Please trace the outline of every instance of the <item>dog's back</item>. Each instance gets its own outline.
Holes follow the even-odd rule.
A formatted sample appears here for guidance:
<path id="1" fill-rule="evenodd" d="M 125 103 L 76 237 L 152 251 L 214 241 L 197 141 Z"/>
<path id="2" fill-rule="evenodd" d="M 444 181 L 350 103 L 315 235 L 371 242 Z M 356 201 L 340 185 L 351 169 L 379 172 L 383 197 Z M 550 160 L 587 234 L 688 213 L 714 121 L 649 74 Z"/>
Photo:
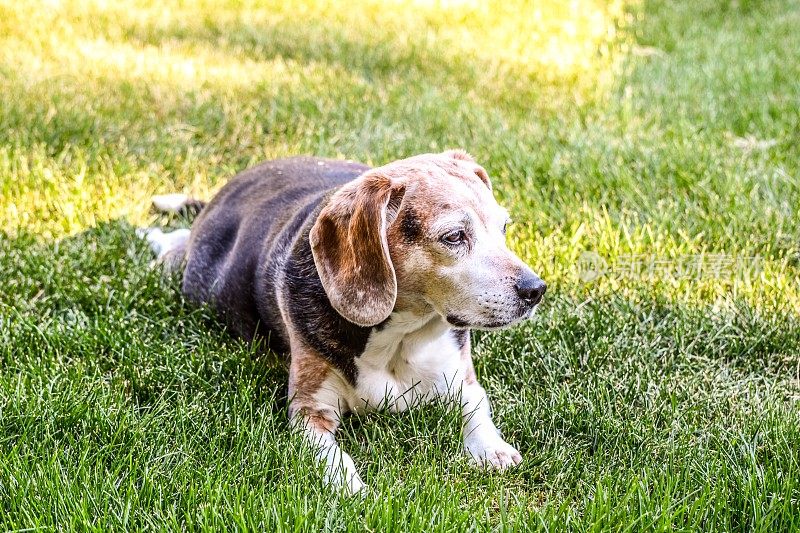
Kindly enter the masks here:
<path id="1" fill-rule="evenodd" d="M 369 168 L 364 165 L 352 162 L 305 157 L 299 157 L 268 162 L 244 171 L 228 182 L 203 210 L 193 224 L 186 250 L 182 292 L 191 300 L 212 303 L 237 333 L 250 340 L 257 332 L 269 337 L 274 348 L 286 350 L 286 338 L 276 296 L 277 284 L 282 282 L 280 274 L 289 252 L 298 239 L 307 239 L 309 229 L 322 199 Z"/>

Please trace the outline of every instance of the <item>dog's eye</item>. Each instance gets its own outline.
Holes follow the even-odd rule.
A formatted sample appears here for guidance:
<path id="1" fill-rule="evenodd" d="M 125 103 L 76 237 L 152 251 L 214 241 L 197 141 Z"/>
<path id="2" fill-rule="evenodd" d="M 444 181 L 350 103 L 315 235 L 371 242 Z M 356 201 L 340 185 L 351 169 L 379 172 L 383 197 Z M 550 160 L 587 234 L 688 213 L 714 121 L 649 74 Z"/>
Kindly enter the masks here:
<path id="1" fill-rule="evenodd" d="M 441 239 L 445 244 L 452 245 L 457 245 L 461 243 L 465 240 L 466 236 L 464 230 L 456 230 L 448 233 L 444 235 Z"/>

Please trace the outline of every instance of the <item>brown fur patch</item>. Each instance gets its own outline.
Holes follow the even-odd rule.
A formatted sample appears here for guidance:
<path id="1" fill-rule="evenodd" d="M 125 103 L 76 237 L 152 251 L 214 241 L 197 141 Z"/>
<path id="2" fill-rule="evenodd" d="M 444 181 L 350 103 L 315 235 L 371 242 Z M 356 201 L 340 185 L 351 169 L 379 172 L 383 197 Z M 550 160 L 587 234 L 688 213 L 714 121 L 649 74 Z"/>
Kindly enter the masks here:
<path id="1" fill-rule="evenodd" d="M 483 182 L 491 191 L 492 187 L 488 174 L 484 168 L 480 166 L 476 166 L 475 173 Z"/>
<path id="2" fill-rule="evenodd" d="M 314 396 L 329 373 L 330 369 L 326 362 L 315 360 L 306 360 L 300 364 L 293 380 L 290 373 L 290 390 L 294 389 L 294 394 L 290 397 L 289 414 L 290 418 L 302 417 L 305 424 L 315 431 L 334 433 L 338 425 L 338 418 L 335 412 L 328 406 L 323 405 L 316 401 Z M 293 353 L 293 362 L 295 358 Z"/>
<path id="3" fill-rule="evenodd" d="M 289 395 L 290 403 L 299 407 L 315 406 L 314 396 L 331 371 L 331 365 L 325 358 L 317 354 L 295 335 L 290 332 L 291 342 L 291 357 L 289 373 Z"/>
<path id="4" fill-rule="evenodd" d="M 322 410 L 314 411 L 308 412 L 310 411 L 304 409 L 301 412 L 304 417 L 306 424 L 312 429 L 318 432 L 323 432 L 334 433 L 338 427 L 338 423 L 336 418 L 332 416 L 327 412 Z"/>
<path id="5" fill-rule="evenodd" d="M 338 426 L 339 418 L 335 410 L 336 406 L 327 405 L 319 401 L 316 396 L 325 381 L 334 371 L 331 363 L 309 346 L 293 327 L 289 321 L 287 327 L 289 333 L 291 357 L 289 368 L 289 418 L 294 419 L 301 418 L 304 424 L 310 429 L 320 433 L 325 432 L 333 433 Z"/>
<path id="6" fill-rule="evenodd" d="M 351 322 L 364 326 L 374 325 L 384 320 L 393 311 L 396 295 L 396 281 L 385 229 L 394 218 L 401 203 L 405 188 L 403 184 L 375 171 L 365 174 L 336 193 L 321 212 L 310 233 L 311 244 L 317 269 L 326 292 L 334 308 Z"/>
<path id="7" fill-rule="evenodd" d="M 492 190 L 492 186 L 488 174 L 484 168 L 476 163 L 475 159 L 463 149 L 452 149 L 444 152 L 441 154 L 457 160 L 475 163 L 474 172 L 489 189 Z"/>

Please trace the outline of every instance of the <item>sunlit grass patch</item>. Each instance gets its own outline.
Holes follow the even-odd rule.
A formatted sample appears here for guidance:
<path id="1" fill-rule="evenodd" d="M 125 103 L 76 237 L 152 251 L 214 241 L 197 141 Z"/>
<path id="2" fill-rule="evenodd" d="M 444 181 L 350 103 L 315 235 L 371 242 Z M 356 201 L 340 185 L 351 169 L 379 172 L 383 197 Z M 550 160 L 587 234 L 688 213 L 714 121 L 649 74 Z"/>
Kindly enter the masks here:
<path id="1" fill-rule="evenodd" d="M 302 152 L 361 158 L 378 163 L 416 143 L 415 152 L 443 148 L 465 133 L 477 140 L 516 118 L 512 110 L 551 109 L 562 97 L 559 87 L 570 85 L 569 98 L 597 93 L 598 76 L 609 71 L 615 26 L 624 17 L 620 5 L 576 4 L 563 9 L 548 3 L 523 3 L 500 10 L 478 5 L 424 4 L 409 10 L 397 3 L 370 2 L 345 10 L 335 3 L 254 5 L 244 10 L 230 3 L 204 5 L 90 2 L 53 2 L 46 6 L 21 2 L 6 5 L 0 86 L 8 96 L 3 112 L 8 167 L 27 168 L 40 154 L 25 154 L 25 146 L 62 154 L 56 168 L 41 168 L 33 183 L 58 182 L 46 187 L 32 187 L 27 179 L 6 185 L 9 199 L 2 213 L 6 227 L 34 229 L 44 235 L 68 234 L 89 227 L 94 220 L 126 216 L 141 224 L 146 218 L 146 199 L 154 187 L 165 186 L 202 195 L 233 168 L 264 158 Z M 582 74 L 577 77 L 538 52 L 548 46 Z M 86 198 L 97 198 L 95 206 L 86 205 Z M 129 181 L 132 172 L 145 181 Z"/>

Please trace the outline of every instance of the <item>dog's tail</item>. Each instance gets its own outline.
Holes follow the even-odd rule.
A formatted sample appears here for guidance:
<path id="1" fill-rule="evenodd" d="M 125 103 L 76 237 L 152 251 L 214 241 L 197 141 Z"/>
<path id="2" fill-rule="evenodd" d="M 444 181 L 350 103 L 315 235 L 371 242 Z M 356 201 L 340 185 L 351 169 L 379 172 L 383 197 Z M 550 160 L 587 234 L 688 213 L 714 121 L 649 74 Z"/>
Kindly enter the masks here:
<path id="1" fill-rule="evenodd" d="M 192 217 L 197 215 L 206 205 L 205 201 L 192 198 L 185 194 L 177 193 L 172 194 L 156 195 L 152 197 L 152 202 L 155 209 L 162 213 L 172 213 Z"/>
<path id="2" fill-rule="evenodd" d="M 176 271 L 181 269 L 184 263 L 191 229 L 179 229 L 169 232 L 165 232 L 160 228 L 152 227 L 137 229 L 136 234 L 147 241 L 152 251 L 157 257 L 156 262 L 161 264 L 168 271 Z M 157 195 L 152 197 L 153 206 L 157 212 L 176 214 L 191 220 L 205 207 L 206 202 L 191 198 L 187 195 L 177 193 L 173 194 Z"/>
<path id="3" fill-rule="evenodd" d="M 184 228 L 165 233 L 159 228 L 139 228 L 135 231 L 139 237 L 146 240 L 156 257 L 156 263 L 161 264 L 166 270 L 171 272 L 180 270 L 183 265 L 186 255 L 187 248 L 190 236 L 190 230 Z"/>

